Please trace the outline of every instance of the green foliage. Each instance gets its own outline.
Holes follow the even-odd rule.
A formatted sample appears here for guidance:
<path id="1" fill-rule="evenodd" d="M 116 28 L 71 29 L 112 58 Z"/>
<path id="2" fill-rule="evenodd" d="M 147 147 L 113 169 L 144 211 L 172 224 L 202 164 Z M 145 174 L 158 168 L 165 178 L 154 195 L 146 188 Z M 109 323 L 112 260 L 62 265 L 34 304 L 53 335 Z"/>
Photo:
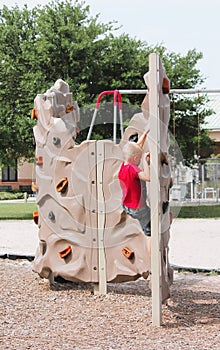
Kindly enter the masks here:
<path id="1" fill-rule="evenodd" d="M 196 67 L 199 60 L 203 58 L 202 53 L 195 50 L 189 50 L 185 56 L 181 56 L 180 54 L 176 54 L 172 52 L 167 53 L 165 48 L 160 48 L 159 51 L 163 59 L 164 67 L 165 65 L 167 75 L 170 80 L 172 89 L 188 89 L 193 88 L 202 83 L 204 80 L 200 74 L 200 71 Z"/>
<path id="2" fill-rule="evenodd" d="M 0 133 L 1 146 L 0 153 L 0 159 L 2 164 L 10 164 L 16 159 L 22 156 L 29 158 L 33 153 L 32 130 L 33 124 L 29 117 L 33 102 L 33 98 L 32 91 L 35 95 L 36 91 L 30 88 L 37 78 L 39 73 L 36 67 L 36 63 L 33 56 L 33 52 L 34 42 L 36 34 L 33 14 L 25 7 L 21 12 L 17 6 L 11 11 L 5 5 L 0 12 L 0 120 L 1 124 Z"/>
<path id="3" fill-rule="evenodd" d="M 211 111 L 205 109 L 205 105 L 207 101 L 207 97 L 205 95 L 197 97 L 196 95 L 192 96 L 181 94 L 173 94 L 171 97 L 171 108 L 170 129 L 174 136 L 177 142 L 180 147 L 183 157 L 188 165 L 189 165 L 196 161 L 195 155 L 201 158 L 208 158 L 213 151 L 215 143 L 209 136 L 205 128 L 205 116 L 210 115 Z"/>
<path id="4" fill-rule="evenodd" d="M 20 192 L 15 193 L 7 192 L 0 192 L 0 200 L 6 200 L 23 199 L 24 197 L 24 193 Z"/>
<path id="5" fill-rule="evenodd" d="M 192 88 L 204 81 L 195 65 L 202 58 L 202 54 L 191 50 L 184 56 L 170 52 L 163 46 L 150 46 L 146 43 L 132 38 L 125 34 L 116 37 L 117 30 L 114 23 L 100 24 L 98 16 L 90 17 L 89 7 L 83 2 L 70 0 L 64 1 L 55 0 L 42 7 L 38 6 L 30 10 L 25 6 L 21 9 L 16 6 L 10 9 L 5 5 L 0 11 L 0 139 L 1 144 L 0 155 L 0 163 L 8 165 L 20 157 L 30 159 L 34 154 L 33 135 L 32 130 L 34 123 L 30 118 L 33 102 L 36 95 L 44 92 L 53 85 L 57 79 L 61 78 L 68 82 L 74 99 L 78 101 L 80 106 L 94 103 L 100 92 L 108 89 L 137 89 L 146 88 L 142 77 L 148 70 L 148 57 L 151 52 L 157 52 L 161 57 L 171 82 L 171 88 Z M 176 108 L 179 112 L 176 124 L 176 131 L 177 141 L 185 157 L 190 161 L 193 157 L 195 148 L 198 143 L 195 111 L 191 111 L 192 103 L 188 101 L 178 101 Z M 123 97 L 123 102 L 140 105 L 143 99 L 142 95 L 130 95 Z M 204 144 L 206 150 L 210 141 L 207 135 L 202 132 L 200 136 L 201 151 Z M 104 133 L 96 129 L 96 138 L 103 137 Z M 171 117 L 171 127 L 174 121 Z"/>

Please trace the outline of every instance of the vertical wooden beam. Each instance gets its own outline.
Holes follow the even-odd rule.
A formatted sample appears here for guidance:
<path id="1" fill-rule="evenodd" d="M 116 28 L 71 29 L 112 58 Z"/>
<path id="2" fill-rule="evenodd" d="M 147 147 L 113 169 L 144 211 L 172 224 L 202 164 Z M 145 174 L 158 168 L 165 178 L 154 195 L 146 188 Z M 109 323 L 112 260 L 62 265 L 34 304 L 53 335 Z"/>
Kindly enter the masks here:
<path id="1" fill-rule="evenodd" d="M 107 292 L 106 266 L 106 261 L 104 243 L 104 237 L 105 217 L 106 213 L 105 212 L 105 206 L 103 190 L 103 173 L 105 153 L 105 148 L 104 150 L 105 145 L 103 141 L 97 141 L 97 170 L 97 196 L 98 204 L 97 202 L 98 218 L 98 253 L 99 267 L 98 265 L 99 273 L 99 283 L 96 285 L 94 285 L 94 294 L 106 294 Z"/>
<path id="2" fill-rule="evenodd" d="M 152 282 L 152 324 L 156 326 L 160 326 L 162 322 L 162 313 L 161 290 L 161 263 L 160 240 L 160 230 L 161 220 L 159 207 L 160 199 L 160 124 L 159 113 L 160 109 L 159 100 L 159 89 L 160 79 L 159 75 L 160 61 L 158 54 L 152 53 L 149 57 L 149 100 L 150 122 L 150 130 L 151 146 L 150 150 L 151 156 L 151 175 L 150 188 L 151 210 L 151 235 L 152 253 L 151 260 Z"/>

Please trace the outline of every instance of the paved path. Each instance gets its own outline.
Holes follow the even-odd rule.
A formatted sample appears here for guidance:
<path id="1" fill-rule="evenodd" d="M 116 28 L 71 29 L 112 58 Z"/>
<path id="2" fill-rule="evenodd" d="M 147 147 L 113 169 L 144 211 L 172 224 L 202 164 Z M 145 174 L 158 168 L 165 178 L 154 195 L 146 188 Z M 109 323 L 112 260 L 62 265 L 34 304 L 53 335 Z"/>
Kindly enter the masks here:
<path id="1" fill-rule="evenodd" d="M 175 219 L 171 227 L 170 250 L 170 263 L 173 265 L 184 268 L 194 268 L 211 270 L 214 269 L 220 271 L 220 219 Z M 6 254 L 34 256 L 38 245 L 38 226 L 31 220 L 0 220 L 0 255 Z"/>
<path id="2" fill-rule="evenodd" d="M 38 245 L 38 227 L 33 220 L 0 220 L 0 254 L 12 254 L 34 256 Z"/>
<path id="3" fill-rule="evenodd" d="M 170 250 L 170 260 L 171 264 L 187 268 L 211 269 L 220 270 L 220 219 L 175 219 L 171 227 Z"/>

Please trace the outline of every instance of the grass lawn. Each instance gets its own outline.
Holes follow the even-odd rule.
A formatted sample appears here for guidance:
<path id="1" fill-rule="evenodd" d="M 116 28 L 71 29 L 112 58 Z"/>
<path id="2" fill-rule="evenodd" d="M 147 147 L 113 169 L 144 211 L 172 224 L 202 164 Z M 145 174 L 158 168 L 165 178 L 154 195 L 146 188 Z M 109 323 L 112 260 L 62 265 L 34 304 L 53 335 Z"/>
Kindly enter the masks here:
<path id="1" fill-rule="evenodd" d="M 38 210 L 36 203 L 30 202 L 25 203 L 25 202 L 12 203 L 12 202 L 5 201 L 0 203 L 0 220 L 13 219 L 33 219 L 33 212 Z M 173 213 L 173 217 L 184 218 L 220 218 L 220 204 L 216 205 L 200 205 L 186 206 L 178 207 L 179 206 L 170 207 Z"/>
<path id="2" fill-rule="evenodd" d="M 176 206 L 170 208 L 173 212 L 173 216 L 175 217 L 182 218 L 220 218 L 220 204 L 216 204 L 218 205 L 202 205 L 184 206 L 180 207 Z"/>
<path id="3" fill-rule="evenodd" d="M 37 211 L 37 207 L 36 203 L 10 203 L 6 201 L 0 203 L 0 220 L 13 219 L 32 219 L 34 210 L 35 211 Z"/>

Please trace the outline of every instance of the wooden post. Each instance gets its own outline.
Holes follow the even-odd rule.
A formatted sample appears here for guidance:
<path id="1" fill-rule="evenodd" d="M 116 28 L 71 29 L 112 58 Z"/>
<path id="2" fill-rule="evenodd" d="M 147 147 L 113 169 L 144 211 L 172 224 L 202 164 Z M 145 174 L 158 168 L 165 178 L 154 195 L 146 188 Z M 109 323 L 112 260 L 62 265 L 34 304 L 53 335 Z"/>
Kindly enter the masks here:
<path id="1" fill-rule="evenodd" d="M 151 251 L 152 251 L 151 260 L 152 282 L 152 324 L 156 326 L 160 326 L 162 322 L 162 313 L 161 290 L 161 262 L 160 239 L 160 232 L 161 220 L 159 207 L 160 199 L 160 133 L 159 104 L 159 88 L 160 80 L 159 76 L 160 60 L 158 54 L 152 53 L 149 57 L 149 100 L 150 122 L 150 130 L 151 146 L 150 150 L 151 156 L 151 176 L 150 187 L 151 209 L 151 242 L 152 246 Z"/>
<path id="2" fill-rule="evenodd" d="M 99 263 L 98 267 L 99 271 L 99 283 L 94 285 L 94 294 L 107 294 L 106 268 L 106 261 L 104 245 L 104 239 L 105 213 L 105 207 L 103 191 L 103 172 L 105 153 L 104 146 L 105 146 L 103 141 L 97 141 L 97 196 L 98 204 L 97 202 L 98 214 L 98 247 Z"/>

